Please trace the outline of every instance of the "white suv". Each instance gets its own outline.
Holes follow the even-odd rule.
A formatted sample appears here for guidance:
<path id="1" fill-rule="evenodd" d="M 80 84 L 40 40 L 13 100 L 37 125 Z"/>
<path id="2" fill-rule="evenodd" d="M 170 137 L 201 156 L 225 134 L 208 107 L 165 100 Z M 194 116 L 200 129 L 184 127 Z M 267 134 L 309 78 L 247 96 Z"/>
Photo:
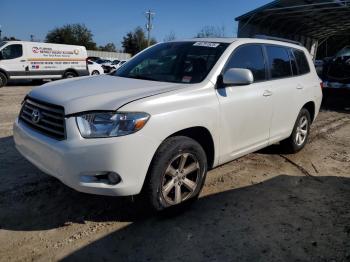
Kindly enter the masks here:
<path id="1" fill-rule="evenodd" d="M 14 137 L 17 149 L 30 161 L 44 172 L 57 178 L 67 185 L 81 192 L 116 196 L 135 195 L 141 192 L 147 194 L 153 207 L 159 210 L 196 198 L 201 190 L 208 170 L 279 141 L 290 152 L 297 152 L 305 146 L 309 134 L 310 126 L 318 114 L 322 97 L 320 82 L 310 56 L 304 47 L 286 42 L 257 39 L 226 39 L 198 39 L 160 43 L 141 52 L 113 74 L 52 82 L 32 90 L 25 98 L 22 109 L 14 125 Z"/>

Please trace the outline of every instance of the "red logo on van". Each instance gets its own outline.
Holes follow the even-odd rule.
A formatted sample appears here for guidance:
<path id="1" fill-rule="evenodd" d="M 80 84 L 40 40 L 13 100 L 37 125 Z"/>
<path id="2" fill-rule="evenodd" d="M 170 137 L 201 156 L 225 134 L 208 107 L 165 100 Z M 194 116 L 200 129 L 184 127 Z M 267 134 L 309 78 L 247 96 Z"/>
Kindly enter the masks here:
<path id="1" fill-rule="evenodd" d="M 35 53 L 39 53 L 39 51 L 40 51 L 38 47 L 32 47 L 32 52 Z"/>

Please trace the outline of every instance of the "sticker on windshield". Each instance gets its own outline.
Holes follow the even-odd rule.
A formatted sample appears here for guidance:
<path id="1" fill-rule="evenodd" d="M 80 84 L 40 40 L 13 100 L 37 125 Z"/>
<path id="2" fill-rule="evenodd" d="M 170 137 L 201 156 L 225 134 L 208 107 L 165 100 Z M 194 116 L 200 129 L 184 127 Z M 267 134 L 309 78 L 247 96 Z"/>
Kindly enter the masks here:
<path id="1" fill-rule="evenodd" d="M 186 83 L 190 83 L 192 78 L 191 76 L 184 76 L 183 75 L 182 82 Z"/>
<path id="2" fill-rule="evenodd" d="M 193 44 L 193 46 L 197 46 L 206 47 L 215 48 L 219 46 L 220 45 L 219 43 L 207 42 L 197 42 Z"/>

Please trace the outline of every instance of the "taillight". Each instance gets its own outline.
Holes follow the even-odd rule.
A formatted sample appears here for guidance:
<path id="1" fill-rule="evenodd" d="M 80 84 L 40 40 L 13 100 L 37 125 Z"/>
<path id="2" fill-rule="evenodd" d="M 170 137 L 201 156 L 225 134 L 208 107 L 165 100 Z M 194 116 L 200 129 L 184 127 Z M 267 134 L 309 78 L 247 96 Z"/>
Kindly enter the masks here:
<path id="1" fill-rule="evenodd" d="M 323 82 L 320 82 L 321 91 L 324 87 Z"/>

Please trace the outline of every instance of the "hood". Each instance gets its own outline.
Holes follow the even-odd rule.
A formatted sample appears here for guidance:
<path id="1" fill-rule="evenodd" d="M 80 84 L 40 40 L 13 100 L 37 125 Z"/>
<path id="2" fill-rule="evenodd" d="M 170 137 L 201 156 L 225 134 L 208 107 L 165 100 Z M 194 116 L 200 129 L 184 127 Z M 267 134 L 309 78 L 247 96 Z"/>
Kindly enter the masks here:
<path id="1" fill-rule="evenodd" d="M 30 97 L 49 103 L 64 106 L 66 115 L 80 112 L 98 110 L 116 110 L 125 104 L 138 99 L 167 92 L 184 87 L 184 85 L 173 83 L 162 82 L 125 78 L 107 75 L 84 77 L 50 82 L 34 89 L 29 94 Z"/>

